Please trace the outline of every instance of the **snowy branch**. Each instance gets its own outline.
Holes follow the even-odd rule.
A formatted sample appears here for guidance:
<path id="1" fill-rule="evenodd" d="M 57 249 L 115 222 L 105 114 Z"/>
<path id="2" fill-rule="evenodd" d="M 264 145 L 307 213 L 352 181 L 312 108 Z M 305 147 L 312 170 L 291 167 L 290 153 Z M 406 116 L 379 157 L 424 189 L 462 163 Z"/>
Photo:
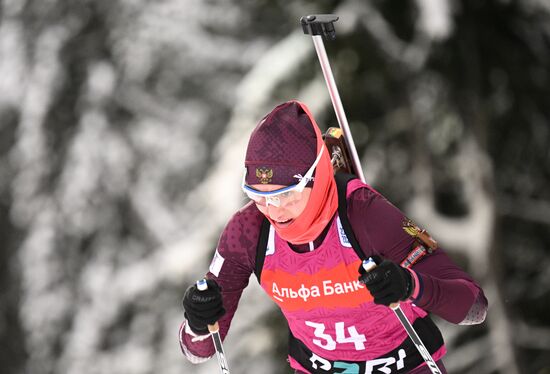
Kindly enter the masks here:
<path id="1" fill-rule="evenodd" d="M 502 195 L 497 199 L 498 207 L 498 213 L 507 216 L 518 218 L 524 220 L 547 225 L 550 225 L 550 201 L 532 199 L 524 197 L 517 198 L 513 196 Z"/>

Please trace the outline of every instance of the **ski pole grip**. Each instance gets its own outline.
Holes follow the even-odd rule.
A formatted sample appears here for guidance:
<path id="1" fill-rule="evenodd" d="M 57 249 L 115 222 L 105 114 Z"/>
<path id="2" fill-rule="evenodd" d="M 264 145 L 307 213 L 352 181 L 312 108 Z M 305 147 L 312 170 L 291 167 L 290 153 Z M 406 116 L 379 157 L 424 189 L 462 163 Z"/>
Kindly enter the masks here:
<path id="1" fill-rule="evenodd" d="M 363 260 L 362 265 L 363 269 L 367 272 L 369 272 L 372 270 L 377 266 L 374 260 L 370 257 L 367 259 Z M 395 303 L 393 303 L 388 306 L 393 310 L 399 308 L 399 302 Z"/>
<path id="2" fill-rule="evenodd" d="M 336 32 L 334 27 L 334 23 L 340 18 L 338 16 L 331 14 L 319 14 L 317 15 L 309 15 L 301 17 L 300 22 L 302 26 L 304 33 L 313 36 L 317 35 L 321 36 L 326 40 L 336 40 Z"/>
<path id="3" fill-rule="evenodd" d="M 197 289 L 200 291 L 204 291 L 208 289 L 208 285 L 205 277 L 202 279 L 196 282 Z M 219 326 L 218 322 L 213 323 L 215 324 L 210 325 L 209 323 L 208 327 L 207 325 L 209 332 L 214 333 L 219 331 Z"/>

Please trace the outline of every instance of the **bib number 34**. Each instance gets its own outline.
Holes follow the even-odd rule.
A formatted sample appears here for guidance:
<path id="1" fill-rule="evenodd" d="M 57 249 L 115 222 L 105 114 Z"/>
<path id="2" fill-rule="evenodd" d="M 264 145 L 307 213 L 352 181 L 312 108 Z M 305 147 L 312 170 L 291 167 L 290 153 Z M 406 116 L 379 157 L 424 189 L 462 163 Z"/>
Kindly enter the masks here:
<path id="1" fill-rule="evenodd" d="M 305 324 L 314 329 L 313 333 L 317 339 L 312 340 L 314 344 L 326 350 L 332 351 L 336 349 L 337 344 L 354 344 L 356 350 L 365 350 L 366 335 L 359 334 L 355 326 L 350 326 L 345 329 L 344 322 L 336 322 L 334 326 L 334 336 L 330 334 L 326 333 L 326 328 L 325 324 L 306 321 Z"/>

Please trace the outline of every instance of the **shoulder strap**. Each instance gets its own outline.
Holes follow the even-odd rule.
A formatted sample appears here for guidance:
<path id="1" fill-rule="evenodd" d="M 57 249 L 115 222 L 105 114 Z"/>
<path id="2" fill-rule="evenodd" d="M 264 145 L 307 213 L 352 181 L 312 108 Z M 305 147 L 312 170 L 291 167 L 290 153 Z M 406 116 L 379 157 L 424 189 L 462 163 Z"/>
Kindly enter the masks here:
<path id="1" fill-rule="evenodd" d="M 259 284 L 261 279 L 261 274 L 264 263 L 266 252 L 267 245 L 269 237 L 270 223 L 267 218 L 264 217 L 261 224 L 258 243 L 257 246 L 256 255 L 255 268 L 254 272 L 256 276 Z"/>
<path id="2" fill-rule="evenodd" d="M 335 177 L 338 193 L 338 213 L 342 226 L 347 237 L 358 257 L 363 261 L 366 257 L 354 234 L 350 223 L 348 218 L 347 211 L 347 188 L 348 182 L 352 180 L 357 178 L 355 175 L 343 173 L 336 173 Z"/>

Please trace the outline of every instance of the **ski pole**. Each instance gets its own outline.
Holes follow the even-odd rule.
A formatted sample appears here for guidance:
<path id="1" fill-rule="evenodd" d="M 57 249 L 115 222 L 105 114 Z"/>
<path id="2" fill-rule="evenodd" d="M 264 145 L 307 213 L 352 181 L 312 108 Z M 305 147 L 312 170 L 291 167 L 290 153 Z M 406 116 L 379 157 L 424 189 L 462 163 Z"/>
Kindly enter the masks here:
<path id="1" fill-rule="evenodd" d="M 322 38 L 333 40 L 337 37 L 334 24 L 340 17 L 326 13 L 321 15 L 310 15 L 302 17 L 300 21 L 305 34 L 311 35 L 317 54 L 339 125 L 344 133 L 344 137 L 358 176 L 362 182 L 366 182 L 362 169 L 360 161 L 343 107 L 326 52 Z M 398 303 L 389 306 L 394 312 L 418 350 L 426 363 L 433 374 L 441 374 L 441 372 L 410 322 L 400 307 Z M 376 265 L 374 261 L 370 258 L 363 261 L 363 266 L 366 271 L 373 269 Z"/>
<path id="2" fill-rule="evenodd" d="M 336 114 L 337 120 L 342 131 L 353 161 L 357 175 L 365 183 L 365 178 L 363 173 L 358 155 L 340 97 L 332 72 L 323 42 L 323 38 L 334 40 L 336 35 L 333 23 L 339 19 L 336 15 L 310 15 L 302 17 L 300 21 L 305 34 L 311 35 L 328 89 L 331 100 Z"/>
<path id="3" fill-rule="evenodd" d="M 217 321 L 212 325 L 208 325 L 208 329 L 211 334 L 218 360 L 221 374 L 230 374 L 228 365 L 222 343 L 221 337 L 219 331 L 219 325 Z M 209 289 L 205 278 L 201 280 L 197 281 L 196 286 L 199 291 L 204 291 Z"/>
<path id="4" fill-rule="evenodd" d="M 398 302 L 396 303 L 390 304 L 390 308 L 392 309 L 416 347 L 420 353 L 422 357 L 426 363 L 432 374 L 441 374 L 440 370 L 422 341 L 402 310 Z M 368 272 L 375 268 L 376 264 L 372 258 L 370 258 L 363 261 L 362 265 L 364 270 Z"/>

